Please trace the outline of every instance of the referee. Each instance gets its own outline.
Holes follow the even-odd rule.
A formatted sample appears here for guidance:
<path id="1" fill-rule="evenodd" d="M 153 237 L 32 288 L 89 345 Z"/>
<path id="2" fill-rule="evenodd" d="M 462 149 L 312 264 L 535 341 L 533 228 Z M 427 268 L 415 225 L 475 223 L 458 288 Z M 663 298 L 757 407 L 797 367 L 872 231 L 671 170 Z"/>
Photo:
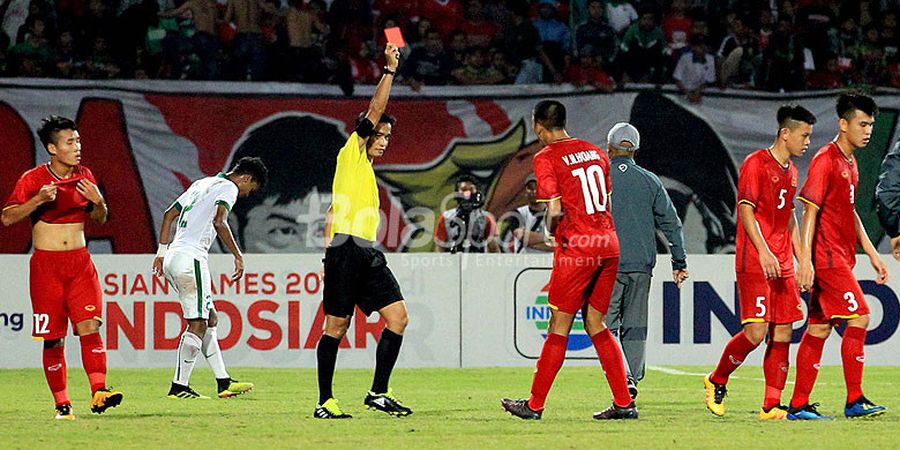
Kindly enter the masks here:
<path id="1" fill-rule="evenodd" d="M 620 244 L 620 259 L 606 322 L 608 327 L 620 342 L 627 364 L 629 390 L 633 399 L 638 395 L 637 384 L 644 376 L 650 282 L 657 255 L 657 228 L 663 233 L 668 241 L 672 259 L 673 278 L 679 288 L 688 275 L 683 239 L 682 224 L 666 191 L 658 177 L 635 163 L 634 156 L 640 145 L 640 134 L 631 124 L 622 122 L 613 126 L 608 134 L 608 150 L 611 162 L 612 194 L 612 214 Z"/>
<path id="2" fill-rule="evenodd" d="M 371 389 L 363 401 L 366 407 L 396 416 L 407 416 L 413 412 L 395 398 L 389 386 L 389 379 L 398 356 L 408 319 L 407 309 L 397 282 L 386 263 L 385 256 L 374 247 L 380 216 L 379 197 L 372 163 L 375 158 L 382 156 L 390 140 L 394 118 L 384 113 L 399 60 L 399 48 L 389 43 L 385 48 L 386 67 L 367 111 L 357 121 L 356 128 L 338 154 L 333 185 L 332 205 L 326 216 L 325 237 L 326 254 L 323 261 L 325 329 L 317 347 L 319 401 L 313 417 L 324 419 L 340 419 L 352 417 L 342 411 L 332 393 L 333 378 L 339 345 L 347 330 L 357 305 L 367 316 L 376 310 L 386 322 L 377 346 L 375 374 Z"/>

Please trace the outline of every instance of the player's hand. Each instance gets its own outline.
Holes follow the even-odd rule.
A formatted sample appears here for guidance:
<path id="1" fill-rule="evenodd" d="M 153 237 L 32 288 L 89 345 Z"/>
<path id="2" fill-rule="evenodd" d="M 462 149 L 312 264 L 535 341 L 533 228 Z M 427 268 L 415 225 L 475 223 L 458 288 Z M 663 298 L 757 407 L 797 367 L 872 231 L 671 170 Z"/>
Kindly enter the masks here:
<path id="1" fill-rule="evenodd" d="M 163 269 L 162 271 L 163 263 L 163 257 L 155 257 L 152 264 L 152 274 L 158 277 L 163 275 Z"/>
<path id="2" fill-rule="evenodd" d="M 684 269 L 678 270 L 673 271 L 673 278 L 676 286 L 680 289 L 684 281 L 688 279 L 689 277 L 688 269 Z"/>
<path id="3" fill-rule="evenodd" d="M 512 233 L 516 240 L 522 240 L 525 231 L 524 228 L 517 228 L 512 231 Z"/>
<path id="4" fill-rule="evenodd" d="M 86 179 L 81 179 L 76 185 L 76 190 L 92 203 L 98 204 L 102 203 L 103 199 L 102 194 L 101 194 L 97 185 Z"/>
<path id="5" fill-rule="evenodd" d="M 797 283 L 802 293 L 810 290 L 813 284 L 815 273 L 814 269 L 811 262 L 801 262 L 798 269 L 796 279 L 797 277 Z"/>
<path id="6" fill-rule="evenodd" d="M 896 260 L 900 261 L 900 236 L 893 238 L 890 240 L 892 251 L 893 256 Z"/>
<path id="7" fill-rule="evenodd" d="M 236 256 L 234 259 L 234 265 L 235 269 L 233 274 L 231 278 L 232 281 L 237 281 L 243 276 L 244 270 L 243 258 L 240 256 Z"/>
<path id="8" fill-rule="evenodd" d="M 389 70 L 395 71 L 399 63 L 400 54 L 398 48 L 395 44 L 391 43 L 386 44 L 385 52 L 386 64 Z"/>
<path id="9" fill-rule="evenodd" d="M 42 186 L 38 194 L 38 197 L 41 204 L 53 201 L 55 200 L 57 193 L 57 186 L 51 184 Z"/>
<path id="10" fill-rule="evenodd" d="M 781 274 L 780 264 L 775 256 L 770 250 L 766 249 L 764 252 L 760 252 L 759 261 L 762 269 L 767 279 L 772 279 L 779 278 Z"/>
<path id="11" fill-rule="evenodd" d="M 889 274 L 887 266 L 884 262 L 880 257 L 876 256 L 877 257 L 871 258 L 871 263 L 877 274 L 876 283 L 882 285 L 886 283 L 889 278 Z"/>

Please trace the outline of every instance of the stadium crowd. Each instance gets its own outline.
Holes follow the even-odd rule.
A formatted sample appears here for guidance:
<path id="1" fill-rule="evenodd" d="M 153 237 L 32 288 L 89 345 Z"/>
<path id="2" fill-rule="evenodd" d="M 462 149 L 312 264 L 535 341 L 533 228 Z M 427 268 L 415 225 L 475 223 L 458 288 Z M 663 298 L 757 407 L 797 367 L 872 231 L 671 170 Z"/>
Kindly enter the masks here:
<path id="1" fill-rule="evenodd" d="M 710 85 L 778 91 L 833 88 L 859 85 L 900 87 L 899 0 L 486 0 L 1 0 L 0 75 L 8 77 L 48 77 L 86 79 L 134 78 L 139 79 L 266 80 L 340 84 L 346 90 L 357 84 L 375 84 L 384 66 L 376 49 L 384 47 L 384 28 L 400 26 L 407 41 L 398 79 L 418 90 L 424 85 L 461 85 L 568 82 L 611 90 L 629 83 L 674 83 L 690 96 Z"/>

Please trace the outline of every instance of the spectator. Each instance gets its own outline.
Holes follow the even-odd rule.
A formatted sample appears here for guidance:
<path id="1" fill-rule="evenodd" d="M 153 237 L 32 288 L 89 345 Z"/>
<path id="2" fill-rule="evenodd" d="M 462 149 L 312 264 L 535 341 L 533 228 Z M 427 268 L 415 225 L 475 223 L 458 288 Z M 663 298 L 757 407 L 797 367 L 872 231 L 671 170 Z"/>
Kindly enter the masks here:
<path id="1" fill-rule="evenodd" d="M 607 93 L 614 91 L 616 87 L 615 81 L 603 70 L 602 57 L 596 55 L 589 49 L 582 49 L 579 53 L 578 63 L 569 64 L 564 80 L 578 87 L 586 86 L 590 86 Z"/>
<path id="2" fill-rule="evenodd" d="M 761 51 L 764 53 L 767 49 L 770 37 L 774 33 L 776 26 L 775 17 L 771 9 L 765 8 L 761 10 L 759 17 L 759 28 L 758 37 L 760 44 Z"/>
<path id="3" fill-rule="evenodd" d="M 288 40 L 288 53 L 290 72 L 287 79 L 294 81 L 317 82 L 324 81 L 322 61 L 323 57 L 322 50 L 318 44 L 322 36 L 327 35 L 329 30 L 323 19 L 322 11 L 311 8 L 304 9 L 302 0 L 292 0 L 286 14 L 286 28 Z"/>
<path id="4" fill-rule="evenodd" d="M 497 84 L 503 81 L 504 77 L 502 74 L 489 64 L 487 57 L 486 50 L 479 47 L 473 47 L 468 52 L 465 66 L 453 70 L 452 75 L 458 84 L 465 85 L 482 85 Z"/>
<path id="5" fill-rule="evenodd" d="M 588 18 L 586 22 L 578 26 L 576 30 L 576 44 L 580 54 L 582 50 L 586 50 L 592 54 L 601 56 L 604 62 L 609 64 L 614 62 L 618 48 L 617 36 L 615 30 L 607 24 L 603 15 L 604 11 L 602 0 L 589 0 L 587 6 Z"/>
<path id="6" fill-rule="evenodd" d="M 434 236 L 436 252 L 449 252 L 482 253 L 486 251 L 497 254 L 500 250 L 498 239 L 498 227 L 492 215 L 483 209 L 483 198 L 479 192 L 474 178 L 463 174 L 456 183 L 455 197 L 459 206 L 455 209 L 444 211 L 438 220 Z M 477 52 L 483 53 L 484 49 L 476 48 Z"/>
<path id="7" fill-rule="evenodd" d="M 10 49 L 10 55 L 14 62 L 18 76 L 42 77 L 48 75 L 48 66 L 51 60 L 52 54 L 48 41 L 45 35 L 45 30 L 44 19 L 37 17 L 32 17 L 32 20 L 28 21 L 29 26 L 28 31 L 24 36 L 24 40 Z"/>
<path id="8" fill-rule="evenodd" d="M 661 29 L 656 23 L 655 15 L 651 12 L 644 12 L 638 22 L 633 24 L 626 32 L 621 44 L 622 58 L 626 75 L 631 82 L 653 82 L 658 83 L 662 81 L 665 44 L 665 40 Z"/>
<path id="9" fill-rule="evenodd" d="M 353 80 L 358 84 L 374 85 L 379 81 L 382 75 L 382 69 L 372 58 L 372 54 L 369 44 L 363 43 L 359 47 L 350 61 Z"/>
<path id="10" fill-rule="evenodd" d="M 620 35 L 632 25 L 639 17 L 636 10 L 629 1 L 621 0 L 606 0 L 606 9 L 605 11 L 608 24 Z"/>
<path id="11" fill-rule="evenodd" d="M 673 74 L 673 78 L 680 91 L 685 94 L 689 103 L 699 103 L 706 87 L 716 82 L 716 69 L 714 57 L 707 53 L 705 36 L 699 35 L 691 38 L 691 53 L 682 55 L 677 64 Z"/>
<path id="12" fill-rule="evenodd" d="M 261 27 L 261 8 L 272 8 L 259 0 L 228 0 L 226 13 L 224 19 L 226 23 L 234 23 L 236 27 L 236 34 L 234 39 L 231 57 L 233 79 L 257 81 L 262 80 L 265 73 L 266 61 L 266 49 Z"/>
<path id="13" fill-rule="evenodd" d="M 854 70 L 852 82 L 866 84 L 876 84 L 882 81 L 884 66 L 884 49 L 881 44 L 879 31 L 876 27 L 871 27 L 865 31 L 864 39 L 857 44 L 851 51 L 854 56 L 854 60 L 857 64 L 856 70 Z"/>
<path id="14" fill-rule="evenodd" d="M 661 27 L 665 36 L 667 45 L 667 54 L 671 55 L 676 62 L 681 55 L 683 49 L 689 46 L 693 24 L 693 19 L 686 15 L 687 4 L 687 0 L 673 0 L 669 13 L 663 20 Z"/>
<path id="15" fill-rule="evenodd" d="M 94 43 L 87 64 L 90 78 L 95 79 L 107 79 L 118 78 L 120 73 L 120 69 L 109 49 L 107 42 L 107 38 L 99 35 L 94 38 Z"/>
<path id="16" fill-rule="evenodd" d="M 219 44 L 215 29 L 217 14 L 216 4 L 215 0 L 188 0 L 175 9 L 159 13 L 160 17 L 171 18 L 184 17 L 189 14 L 196 31 L 192 38 L 194 50 L 200 62 L 201 79 L 213 80 L 218 78 L 218 64 L 216 59 L 219 48 Z"/>
<path id="17" fill-rule="evenodd" d="M 55 75 L 64 78 L 70 78 L 72 69 L 75 65 L 79 63 L 77 54 L 75 48 L 74 36 L 72 32 L 68 30 L 62 30 L 59 35 L 53 57 L 53 61 L 55 65 Z"/>
<path id="18" fill-rule="evenodd" d="M 486 48 L 490 46 L 497 34 L 497 26 L 485 20 L 482 1 L 480 0 L 469 0 L 467 3 L 465 20 L 461 23 L 460 28 L 465 34 L 468 46 Z"/>
<path id="19" fill-rule="evenodd" d="M 509 63 L 505 52 L 498 48 L 494 47 L 489 50 L 489 55 L 492 67 L 498 71 L 503 77 L 501 84 L 511 84 L 516 78 L 517 72 L 516 68 Z"/>
<path id="20" fill-rule="evenodd" d="M 838 64 L 837 59 L 833 57 L 828 59 L 824 67 L 807 75 L 806 80 L 806 87 L 809 89 L 820 89 L 824 90 L 841 88 L 844 84 Z"/>
<path id="21" fill-rule="evenodd" d="M 803 88 L 804 70 L 803 48 L 789 18 L 782 16 L 778 22 L 778 28 L 771 36 L 765 54 L 765 80 L 763 85 L 767 90 L 775 92 L 784 91 L 795 91 Z"/>
<path id="22" fill-rule="evenodd" d="M 753 32 L 743 17 L 738 16 L 734 18 L 731 24 L 732 31 L 722 42 L 717 56 L 719 59 L 721 68 L 719 78 L 720 83 L 727 86 L 751 87 L 755 85 L 757 74 L 762 62 L 758 37 Z"/>
<path id="23" fill-rule="evenodd" d="M 460 30 L 455 30 L 451 35 L 449 46 L 450 51 L 449 54 L 451 63 L 450 68 L 451 71 L 464 66 L 466 63 L 466 59 L 468 55 L 468 48 L 465 34 Z"/>
<path id="24" fill-rule="evenodd" d="M 540 7 L 540 18 L 534 21 L 534 27 L 538 32 L 544 52 L 549 60 L 555 73 L 549 67 L 545 67 L 545 80 L 553 79 L 558 82 L 562 80 L 560 69 L 565 67 L 566 56 L 569 52 L 571 47 L 570 34 L 568 27 L 556 18 L 557 12 L 555 4 L 555 0 L 541 0 Z"/>
<path id="25" fill-rule="evenodd" d="M 407 61 L 399 67 L 405 82 L 418 92 L 423 85 L 445 85 L 449 80 L 451 62 L 444 49 L 440 34 L 437 30 L 430 30 L 426 34 L 423 46 L 412 51 Z"/>
<path id="26" fill-rule="evenodd" d="M 438 30 L 442 36 L 449 36 L 460 27 L 464 16 L 461 0 L 421 0 L 420 7 L 420 16 L 429 19 L 432 23 L 434 28 Z"/>
<path id="27" fill-rule="evenodd" d="M 515 84 L 535 84 L 544 81 L 544 70 L 548 71 L 554 76 L 561 71 L 555 67 L 545 53 L 538 32 L 533 23 L 527 16 L 528 12 L 527 4 L 519 3 L 511 9 L 512 23 L 509 34 L 503 43 L 503 47 L 511 50 L 511 61 L 519 66 L 515 80 Z"/>

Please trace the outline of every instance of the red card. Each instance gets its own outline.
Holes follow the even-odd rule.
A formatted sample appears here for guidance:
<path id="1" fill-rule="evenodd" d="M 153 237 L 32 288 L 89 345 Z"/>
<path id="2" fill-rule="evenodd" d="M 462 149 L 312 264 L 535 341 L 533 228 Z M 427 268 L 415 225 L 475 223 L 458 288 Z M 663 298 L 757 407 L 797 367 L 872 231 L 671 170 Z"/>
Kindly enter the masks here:
<path id="1" fill-rule="evenodd" d="M 405 48 L 405 42 L 401 31 L 399 27 L 393 27 L 391 28 L 387 28 L 384 30 L 387 41 L 389 43 L 395 44 L 398 48 Z"/>

